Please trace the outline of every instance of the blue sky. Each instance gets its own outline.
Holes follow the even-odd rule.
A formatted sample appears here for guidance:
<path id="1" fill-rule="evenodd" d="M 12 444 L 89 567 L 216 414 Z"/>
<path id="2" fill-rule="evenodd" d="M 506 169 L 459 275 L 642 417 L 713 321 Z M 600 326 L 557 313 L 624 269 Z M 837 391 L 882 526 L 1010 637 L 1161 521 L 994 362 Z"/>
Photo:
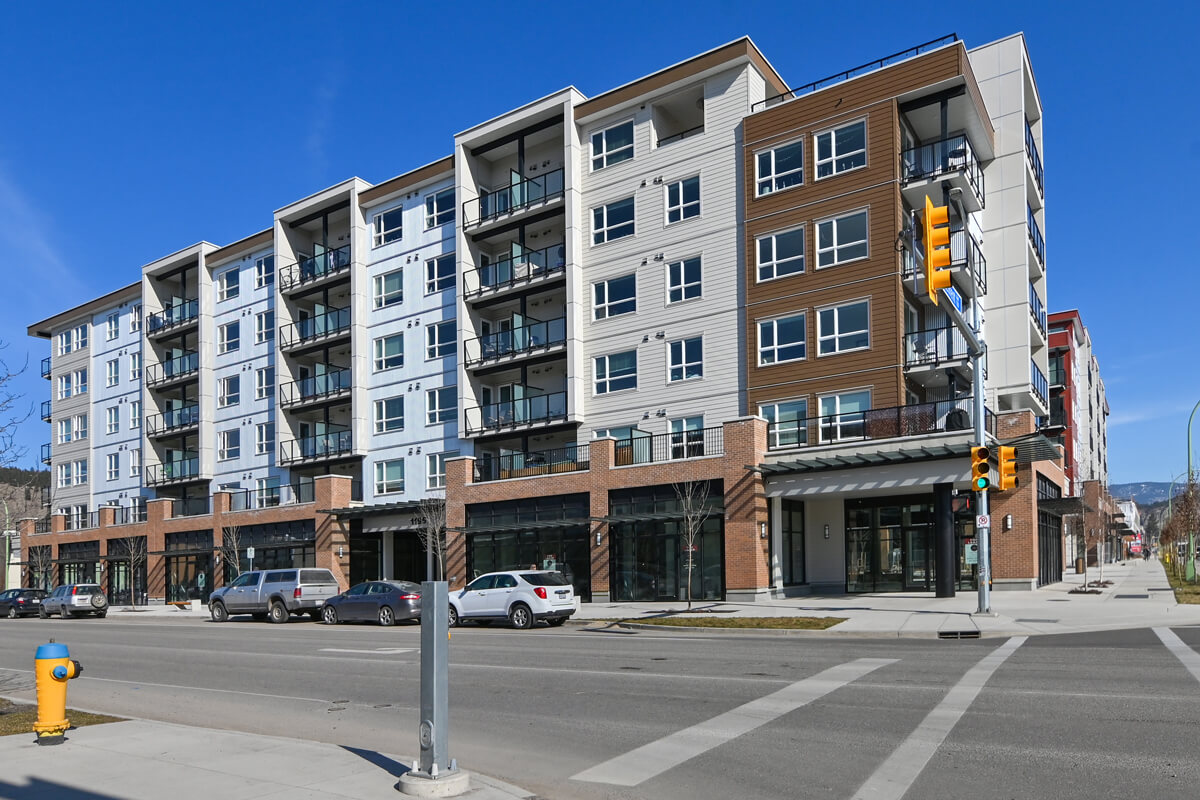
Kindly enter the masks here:
<path id="1" fill-rule="evenodd" d="M 270 226 L 272 210 L 355 174 L 374 183 L 451 153 L 453 133 L 570 84 L 590 96 L 747 34 L 791 85 L 799 85 L 954 31 L 973 47 L 1020 30 L 1026 34 L 1045 109 L 1049 309 L 1079 308 L 1092 334 L 1110 400 L 1110 481 L 1167 480 L 1185 468 L 1187 416 L 1200 394 L 1200 361 L 1192 350 L 1200 276 L 1187 232 L 1195 230 L 1200 157 L 1196 14 L 1181 3 L 1127 5 L 1034 3 L 944 4 L 751 2 L 627 3 L 601 3 L 226 3 L 181 4 L 7 3 L 0 12 L 5 31 L 0 132 L 0 335 L 9 365 L 30 364 L 15 386 L 32 403 L 49 397 L 49 385 L 36 373 L 49 344 L 25 336 L 26 325 L 138 279 L 140 265 L 202 239 L 221 245 Z M 18 436 L 32 466 L 50 428 L 34 416 Z"/>

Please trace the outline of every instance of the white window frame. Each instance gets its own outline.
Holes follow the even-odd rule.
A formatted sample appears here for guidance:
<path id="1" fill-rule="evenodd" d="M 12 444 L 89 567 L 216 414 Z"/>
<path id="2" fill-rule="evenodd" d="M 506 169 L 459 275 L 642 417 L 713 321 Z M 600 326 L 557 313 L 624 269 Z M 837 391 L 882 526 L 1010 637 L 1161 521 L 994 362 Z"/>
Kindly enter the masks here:
<path id="1" fill-rule="evenodd" d="M 865 412 L 872 408 L 872 391 L 870 387 L 856 388 L 818 395 L 817 400 L 818 419 L 823 420 L 828 417 L 837 417 L 836 421 L 830 423 L 818 422 L 818 435 L 820 444 L 862 439 L 865 432 Z M 841 408 L 841 401 L 843 397 L 863 393 L 867 394 L 866 411 L 849 411 L 843 412 Z M 848 426 L 864 426 L 858 436 L 848 436 L 843 434 L 843 429 Z M 823 405 L 823 400 L 833 399 L 835 403 L 835 410 L 826 415 Z M 845 415 L 857 415 L 862 414 L 862 419 L 845 422 L 840 418 Z M 832 437 L 826 437 L 827 427 L 836 430 L 836 435 Z"/>
<path id="2" fill-rule="evenodd" d="M 106 408 L 106 434 L 115 434 L 119 432 L 120 428 L 120 411 L 119 406 L 111 406 Z"/>
<path id="3" fill-rule="evenodd" d="M 140 477 L 141 473 L 141 449 L 134 449 L 129 451 L 130 455 L 130 469 L 129 473 L 130 477 Z"/>
<path id="4" fill-rule="evenodd" d="M 405 398 L 403 394 L 390 397 L 374 400 L 373 406 L 374 432 L 377 435 L 403 431 L 405 426 Z M 388 416 L 388 403 L 398 400 L 399 410 L 398 416 Z"/>
<path id="5" fill-rule="evenodd" d="M 677 418 L 670 421 L 670 435 L 671 459 L 675 460 L 700 456 L 704 456 L 704 419 L 702 414 L 688 417 Z"/>
<path id="6" fill-rule="evenodd" d="M 668 383 L 677 383 L 695 380 L 704 379 L 704 345 L 703 336 L 694 336 L 667 342 L 668 360 L 668 371 L 667 375 Z M 699 342 L 699 359 L 694 361 L 689 360 L 688 355 L 689 346 Z M 689 370 L 698 369 L 698 373 L 689 375 Z M 679 376 L 676 378 L 676 370 Z"/>
<path id="7" fill-rule="evenodd" d="M 755 153 L 755 196 L 760 197 L 786 190 L 804 184 L 804 138 L 778 144 Z M 780 173 L 776 171 L 776 156 L 779 151 L 797 146 L 800 151 L 800 167 Z M 780 186 L 780 181 L 793 176 L 799 176 L 797 181 Z M 768 157 L 770 172 L 764 173 L 762 169 L 764 156 Z M 764 189 L 764 183 L 769 185 Z"/>
<path id="8" fill-rule="evenodd" d="M 456 320 L 452 319 L 427 325 L 426 330 L 426 361 L 455 355 L 457 348 L 457 331 Z"/>
<path id="9" fill-rule="evenodd" d="M 870 349 L 870 330 L 871 304 L 869 298 L 859 298 L 852 300 L 819 307 L 815 309 L 817 320 L 817 333 L 818 357 L 838 355 Z M 866 328 L 847 331 L 841 331 L 840 310 L 847 308 L 860 305 L 866 306 Z M 867 344 L 843 349 L 838 347 L 838 340 L 843 337 L 861 334 L 865 332 L 867 339 Z M 831 333 L 822 330 L 822 315 L 823 311 L 834 311 L 834 329 Z M 823 345 L 829 341 L 833 341 L 833 350 L 825 351 Z"/>
<path id="10" fill-rule="evenodd" d="M 110 313 L 106 318 L 106 341 L 111 341 L 119 337 L 119 312 Z"/>
<path id="11" fill-rule="evenodd" d="M 638 365 L 637 348 L 593 357 L 593 392 L 595 396 L 612 394 L 624 391 L 635 391 L 637 388 L 639 363 Z M 634 356 L 632 373 L 633 385 L 612 389 L 613 380 L 624 380 L 629 378 L 629 374 L 623 374 L 614 379 L 611 373 L 610 358 L 632 352 Z M 603 377 L 600 376 L 603 370 Z"/>
<path id="12" fill-rule="evenodd" d="M 274 339 L 274 310 L 267 310 L 256 314 L 255 337 L 256 343 L 260 344 Z"/>
<path id="13" fill-rule="evenodd" d="M 129 408 L 129 429 L 140 429 L 141 425 L 141 400 L 135 400 L 130 403 Z"/>
<path id="14" fill-rule="evenodd" d="M 236 374 L 219 378 L 217 382 L 218 393 L 217 400 L 217 407 L 222 409 L 240 404 L 240 374 Z"/>
<path id="15" fill-rule="evenodd" d="M 768 421 L 768 449 L 775 449 L 786 447 L 807 445 L 807 420 L 809 416 L 808 398 L 806 396 L 779 400 L 759 405 L 759 415 Z M 803 416 L 797 416 L 795 420 L 785 420 L 781 423 L 779 417 L 781 405 L 803 404 Z M 794 428 L 784 428 L 782 432 L 784 436 L 794 436 L 795 440 L 781 444 L 781 425 L 785 425 L 790 422 L 795 422 Z M 775 423 L 773 428 L 770 423 Z"/>
<path id="16" fill-rule="evenodd" d="M 240 320 L 219 325 L 218 330 L 218 353 L 223 354 L 236 351 L 240 348 Z"/>
<path id="17" fill-rule="evenodd" d="M 88 327 L 88 323 L 74 327 L 72 334 L 73 334 L 73 350 L 79 350 L 87 347 L 89 342 Z"/>
<path id="18" fill-rule="evenodd" d="M 85 459 L 72 461 L 72 486 L 85 485 L 88 480 L 88 461 Z"/>
<path id="19" fill-rule="evenodd" d="M 793 314 L 788 314 L 764 319 L 756 320 L 756 343 L 757 363 L 759 367 L 775 366 L 779 364 L 802 361 L 807 359 L 807 310 Z M 780 343 L 778 322 L 797 319 L 801 319 L 801 328 L 804 334 L 804 339 L 800 342 L 790 341 L 786 343 Z M 799 344 L 803 349 L 803 356 L 780 359 L 779 355 L 780 349 L 796 347 Z M 772 342 L 768 345 L 764 345 L 763 338 L 764 326 L 769 326 L 771 333 Z M 773 354 L 774 360 L 766 361 L 763 356 L 766 351 Z"/>
<path id="20" fill-rule="evenodd" d="M 59 463 L 56 468 L 56 484 L 57 488 L 68 488 L 71 484 L 71 463 Z"/>
<path id="21" fill-rule="evenodd" d="M 814 178 L 818 181 L 868 167 L 868 140 L 867 117 L 857 119 L 815 132 L 813 136 L 814 168 Z M 863 128 L 863 147 L 858 150 L 849 151 L 845 153 L 839 153 L 836 148 L 838 131 L 861 124 Z M 842 169 L 837 169 L 837 162 L 842 159 L 848 158 L 861 152 L 863 156 L 863 163 Z M 826 135 L 830 136 L 830 150 L 831 154 L 828 158 L 820 159 L 820 138 Z M 821 167 L 826 164 L 832 164 L 831 172 L 825 175 L 821 175 Z"/>
<path id="22" fill-rule="evenodd" d="M 449 289 L 453 289 L 456 284 L 456 266 L 455 253 L 451 252 L 434 257 L 425 261 L 425 295 L 431 295 Z M 441 275 L 438 271 L 443 262 L 450 264 L 451 270 L 448 275 Z"/>
<path id="23" fill-rule="evenodd" d="M 129 321 L 129 332 L 138 332 L 141 330 L 143 309 L 141 303 L 137 303 L 131 307 Z"/>
<path id="24" fill-rule="evenodd" d="M 257 455 L 268 455 L 272 453 L 275 445 L 275 423 L 270 422 L 256 424 L 256 434 L 255 451 Z"/>
<path id="25" fill-rule="evenodd" d="M 666 226 L 680 223 L 701 216 L 700 175 L 699 174 L 669 183 L 664 186 L 664 218 Z M 685 184 L 695 180 L 697 196 L 695 200 L 689 201 L 684 199 Z M 671 200 L 671 193 L 673 189 L 678 189 L 679 197 L 677 203 L 673 204 Z M 673 220 L 671 217 L 672 213 L 678 214 L 679 218 Z"/>
<path id="26" fill-rule="evenodd" d="M 119 385 L 120 375 L 120 360 L 118 358 L 106 361 L 106 376 L 105 383 L 106 387 L 113 387 Z"/>
<path id="27" fill-rule="evenodd" d="M 801 225 L 756 237 L 755 244 L 756 282 L 760 283 L 804 273 L 806 269 L 806 225 Z M 798 233 L 801 246 L 799 255 L 787 255 L 781 259 L 779 255 L 779 238 Z M 764 245 L 769 246 L 770 256 L 765 261 L 763 257 Z M 764 275 L 764 270 L 769 270 L 769 274 Z"/>
<path id="28" fill-rule="evenodd" d="M 142 378 L 142 373 L 140 352 L 134 352 L 130 353 L 130 360 L 129 381 L 138 381 Z"/>
<path id="29" fill-rule="evenodd" d="M 635 143 L 635 127 L 633 117 L 592 132 L 589 137 L 591 151 L 590 162 L 592 172 L 598 171 L 613 165 L 634 159 L 636 154 Z M 608 134 L 613 131 L 628 125 L 630 129 L 629 143 L 609 150 L 608 143 Z M 600 139 L 601 149 L 597 151 L 597 139 Z"/>
<path id="30" fill-rule="evenodd" d="M 74 416 L 73 427 L 75 441 L 81 441 L 88 438 L 88 414 L 80 414 Z"/>
<path id="31" fill-rule="evenodd" d="M 845 213 L 819 220 L 814 224 L 816 252 L 816 266 L 818 270 L 869 258 L 870 252 L 870 222 L 869 209 L 864 207 Z M 864 239 L 845 242 L 839 242 L 839 233 L 841 222 L 861 215 L 864 219 Z M 821 247 L 821 228 L 831 224 L 833 233 L 833 245 L 826 247 Z M 837 258 L 839 251 L 852 247 L 856 247 L 861 244 L 865 250 L 863 254 L 841 259 Z M 822 263 L 823 256 L 827 253 L 833 253 L 833 260 L 828 263 Z"/>
<path id="32" fill-rule="evenodd" d="M 373 342 L 373 372 L 379 372 L 403 367 L 405 358 L 404 347 L 404 335 L 402 331 L 397 333 L 375 338 Z M 387 342 L 391 340 L 399 340 L 401 346 L 398 354 L 387 355 Z M 389 360 L 399 359 L 397 363 L 389 363 Z"/>
<path id="33" fill-rule="evenodd" d="M 233 428 L 218 432 L 218 461 L 224 461 L 233 460 L 240 457 L 240 428 Z"/>
<path id="34" fill-rule="evenodd" d="M 456 421 L 458 401 L 456 384 L 427 390 L 426 395 L 426 425 L 443 424 Z M 440 405 L 442 394 L 449 392 L 452 402 L 448 407 Z"/>
<path id="35" fill-rule="evenodd" d="M 118 479 L 120 470 L 119 457 L 119 453 L 110 453 L 106 455 L 106 480 L 111 481 Z"/>
<path id="36" fill-rule="evenodd" d="M 374 475 L 375 479 L 374 490 L 375 495 L 399 494 L 405 492 L 405 462 L 403 458 L 375 462 Z M 399 465 L 399 478 L 389 478 L 389 468 Z"/>
<path id="37" fill-rule="evenodd" d="M 65 331 L 58 334 L 57 343 L 57 355 L 61 356 L 69 354 L 72 350 L 73 346 L 73 331 Z"/>
<path id="38" fill-rule="evenodd" d="M 455 188 L 449 187 L 425 196 L 425 230 L 429 230 L 435 227 L 454 222 L 456 214 Z M 449 195 L 449 206 L 445 208 L 440 207 L 439 203 L 445 199 L 446 195 Z"/>
<path id="39" fill-rule="evenodd" d="M 68 417 L 57 421 L 57 432 L 56 443 L 61 445 L 69 443 L 74 440 L 74 431 L 72 418 Z"/>
<path id="40" fill-rule="evenodd" d="M 598 281 L 592 282 L 592 320 L 597 322 L 637 312 L 637 276 L 636 272 L 621 275 Z M 633 278 L 633 296 L 616 300 L 609 300 L 611 283 Z M 626 304 L 633 304 L 627 310 L 613 311 L 612 308 Z M 598 294 L 602 291 L 604 297 L 603 301 L 598 299 Z"/>
<path id="41" fill-rule="evenodd" d="M 225 270 L 217 276 L 217 300 L 220 302 L 236 298 L 240 295 L 240 269 L 237 267 Z"/>
<path id="42" fill-rule="evenodd" d="M 73 371 L 74 393 L 76 396 L 88 393 L 88 370 L 84 368 Z"/>
<path id="43" fill-rule="evenodd" d="M 68 372 L 57 377 L 57 392 L 56 396 L 58 400 L 68 399 L 73 395 L 73 387 L 72 374 Z"/>
<path id="44" fill-rule="evenodd" d="M 458 450 L 427 455 L 427 475 L 426 488 L 429 490 L 446 489 L 446 460 L 453 458 L 457 458 L 460 454 Z"/>
<path id="45" fill-rule="evenodd" d="M 403 240 L 403 205 L 383 210 L 372 215 L 371 221 L 372 239 L 372 247 L 376 248 L 394 242 Z"/>
<path id="46" fill-rule="evenodd" d="M 621 239 L 636 235 L 636 198 L 633 194 L 590 209 L 592 233 L 591 242 L 593 247 Z M 608 224 L 609 211 L 612 207 L 627 202 L 631 204 L 634 212 L 632 218 L 612 225 Z M 629 225 L 629 232 L 618 235 L 613 235 L 617 231 L 622 229 Z M 596 215 L 599 211 L 599 219 Z"/>
<path id="47" fill-rule="evenodd" d="M 373 309 L 379 309 L 394 305 L 403 303 L 404 297 L 404 271 L 402 267 L 373 277 Z M 388 292 L 387 287 L 387 279 L 394 276 L 399 279 L 399 288 Z"/>
<path id="48" fill-rule="evenodd" d="M 666 272 L 667 292 L 667 306 L 703 298 L 703 261 L 701 256 L 694 256 L 667 264 Z M 699 278 L 690 282 L 687 277 L 687 269 L 694 262 L 700 273 Z M 679 274 L 679 283 L 675 283 L 672 273 L 673 268 L 678 268 Z M 688 297 L 688 292 L 694 289 L 696 293 Z M 679 295 L 678 300 L 672 297 L 677 291 Z"/>
<path id="49" fill-rule="evenodd" d="M 265 367 L 256 369 L 255 376 L 255 399 L 260 400 L 273 396 L 274 392 L 275 382 L 274 367 Z"/>
<path id="50" fill-rule="evenodd" d="M 274 255 L 270 254 L 256 259 L 255 264 L 255 286 L 260 289 L 275 283 Z"/>

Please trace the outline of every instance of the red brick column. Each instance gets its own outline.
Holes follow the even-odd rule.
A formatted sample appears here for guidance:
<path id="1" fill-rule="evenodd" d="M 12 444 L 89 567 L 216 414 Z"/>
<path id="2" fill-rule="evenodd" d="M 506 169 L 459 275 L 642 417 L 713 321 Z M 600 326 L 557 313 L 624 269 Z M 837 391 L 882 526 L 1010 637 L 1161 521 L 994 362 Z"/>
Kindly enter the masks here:
<path id="1" fill-rule="evenodd" d="M 328 569 L 335 575 L 342 590 L 349 587 L 350 548 L 349 543 L 349 522 L 339 520 L 332 515 L 322 512 L 334 509 L 346 508 L 351 505 L 352 477 L 337 475 L 327 475 L 314 478 L 314 517 L 316 533 L 316 566 Z"/>
<path id="2" fill-rule="evenodd" d="M 758 416 L 723 423 L 724 449 L 723 470 L 725 514 L 724 531 L 726 593 L 736 597 L 769 593 L 770 584 L 769 539 L 761 535 L 762 528 L 767 525 L 767 502 L 760 473 L 746 468 L 761 463 L 767 448 L 767 422 Z"/>
<path id="3" fill-rule="evenodd" d="M 607 517 L 609 513 L 608 489 L 613 478 L 611 470 L 615 460 L 615 439 L 611 437 L 590 440 L 589 446 L 589 465 L 591 482 L 589 515 L 595 519 Z M 591 522 L 590 534 L 591 589 L 594 597 L 599 594 L 603 597 L 610 595 L 610 526 L 604 522 Z"/>
<path id="4" fill-rule="evenodd" d="M 117 508 L 109 505 L 103 505 L 97 508 L 98 525 L 101 530 L 115 525 L 116 519 Z"/>
<path id="5" fill-rule="evenodd" d="M 445 574 L 452 590 L 465 585 L 467 576 L 466 553 L 466 536 L 461 530 L 466 524 L 465 504 L 469 486 L 473 483 L 475 458 L 471 456 L 464 456 L 446 461 L 446 491 L 445 495 L 446 509 L 447 543 Z"/>

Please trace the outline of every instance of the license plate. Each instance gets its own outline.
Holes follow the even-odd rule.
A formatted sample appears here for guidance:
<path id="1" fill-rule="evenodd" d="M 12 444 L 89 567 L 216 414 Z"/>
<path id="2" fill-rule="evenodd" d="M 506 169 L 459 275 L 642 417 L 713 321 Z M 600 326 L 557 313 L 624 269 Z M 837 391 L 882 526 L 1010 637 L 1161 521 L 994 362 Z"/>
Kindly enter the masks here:
<path id="1" fill-rule="evenodd" d="M 568 590 L 557 590 L 556 593 L 559 597 L 564 597 L 568 594 Z"/>

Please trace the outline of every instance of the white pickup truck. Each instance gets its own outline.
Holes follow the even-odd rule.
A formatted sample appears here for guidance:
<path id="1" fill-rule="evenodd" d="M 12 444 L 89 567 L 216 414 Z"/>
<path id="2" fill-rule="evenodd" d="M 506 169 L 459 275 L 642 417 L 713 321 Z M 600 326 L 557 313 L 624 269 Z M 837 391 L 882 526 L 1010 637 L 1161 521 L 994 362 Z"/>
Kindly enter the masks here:
<path id="1" fill-rule="evenodd" d="M 257 619 L 268 619 L 274 623 L 286 623 L 293 614 L 308 614 L 314 619 L 319 619 L 324 602 L 341 591 L 337 582 L 330 570 L 314 568 L 295 568 L 291 569 L 255 571 L 243 573 L 226 586 L 211 592 L 209 606 L 212 621 L 224 622 L 233 614 L 251 614 Z"/>

